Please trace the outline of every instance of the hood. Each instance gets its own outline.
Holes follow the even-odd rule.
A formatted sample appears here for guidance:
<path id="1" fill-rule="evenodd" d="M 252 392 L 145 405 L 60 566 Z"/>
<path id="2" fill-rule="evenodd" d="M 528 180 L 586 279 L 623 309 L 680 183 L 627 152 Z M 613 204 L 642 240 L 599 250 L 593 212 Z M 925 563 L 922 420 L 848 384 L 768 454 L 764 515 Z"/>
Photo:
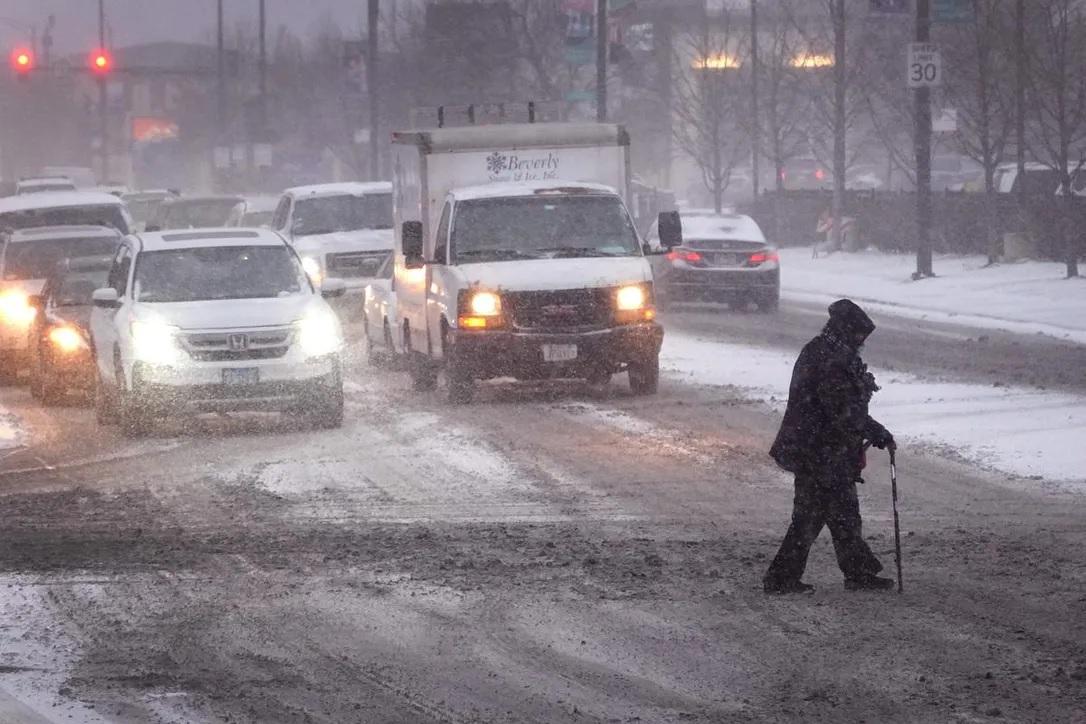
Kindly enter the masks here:
<path id="1" fill-rule="evenodd" d="M 496 290 L 519 291 L 540 291 L 608 287 L 628 283 L 652 281 L 651 269 L 645 257 L 635 257 L 560 259 L 547 259 L 507 262 L 472 263 L 452 267 L 466 285 L 477 285 Z"/>
<path id="2" fill-rule="evenodd" d="M 384 230 L 365 229 L 352 231 L 336 232 L 326 234 L 294 237 L 292 243 L 300 256 L 363 251 L 387 251 L 393 248 L 394 235 L 391 229 Z"/>
<path id="3" fill-rule="evenodd" d="M 166 303 L 136 303 L 136 318 L 144 320 L 155 320 L 187 330 L 204 330 L 280 326 L 288 325 L 321 308 L 328 309 L 327 305 L 318 295 L 302 294 L 287 297 L 271 298 L 223 300 Z"/>

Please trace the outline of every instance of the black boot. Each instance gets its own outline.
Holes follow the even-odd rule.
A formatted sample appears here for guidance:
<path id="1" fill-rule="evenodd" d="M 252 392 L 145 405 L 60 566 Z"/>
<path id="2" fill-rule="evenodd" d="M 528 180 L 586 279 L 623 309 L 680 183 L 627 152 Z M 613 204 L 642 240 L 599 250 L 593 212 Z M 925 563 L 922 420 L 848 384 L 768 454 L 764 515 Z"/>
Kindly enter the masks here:
<path id="1" fill-rule="evenodd" d="M 844 582 L 845 589 L 851 591 L 881 591 L 890 590 L 895 587 L 895 583 L 893 579 L 878 576 L 873 574 L 867 574 L 859 577 L 850 578 L 846 578 Z"/>
<path id="2" fill-rule="evenodd" d="M 792 581 L 777 581 L 766 579 L 763 583 L 763 590 L 767 594 L 779 595 L 801 593 L 814 593 L 814 586 L 798 580 Z"/>

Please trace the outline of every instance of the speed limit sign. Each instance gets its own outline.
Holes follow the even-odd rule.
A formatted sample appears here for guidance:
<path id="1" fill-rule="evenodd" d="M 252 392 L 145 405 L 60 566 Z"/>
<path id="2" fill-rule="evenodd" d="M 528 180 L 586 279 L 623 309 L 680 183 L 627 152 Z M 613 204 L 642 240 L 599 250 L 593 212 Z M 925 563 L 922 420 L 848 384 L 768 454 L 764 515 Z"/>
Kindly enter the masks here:
<path id="1" fill-rule="evenodd" d="M 931 43 L 910 43 L 908 47 L 907 60 L 907 87 L 913 88 L 942 86 L 943 74 L 942 57 L 938 47 Z"/>

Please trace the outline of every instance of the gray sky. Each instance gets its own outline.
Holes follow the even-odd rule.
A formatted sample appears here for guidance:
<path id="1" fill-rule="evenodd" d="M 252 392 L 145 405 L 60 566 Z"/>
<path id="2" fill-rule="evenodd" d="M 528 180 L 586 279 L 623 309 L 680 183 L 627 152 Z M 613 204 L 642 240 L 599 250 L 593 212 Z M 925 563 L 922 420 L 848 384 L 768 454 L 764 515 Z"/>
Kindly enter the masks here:
<path id="1" fill-rule="evenodd" d="M 107 21 L 113 31 L 114 45 L 121 46 L 163 40 L 199 41 L 214 38 L 216 0 L 106 0 Z M 0 0 L 0 43 L 5 57 L 13 44 L 30 41 L 27 32 L 12 25 L 37 26 L 40 35 L 50 13 L 56 17 L 55 49 L 62 53 L 89 51 L 97 45 L 97 0 Z M 303 35 L 311 32 L 330 18 L 346 31 L 361 28 L 364 22 L 365 0 L 266 0 L 269 34 L 273 38 L 276 27 L 284 23 Z M 256 28 L 258 0 L 225 0 L 228 29 L 240 22 L 250 22 Z"/>

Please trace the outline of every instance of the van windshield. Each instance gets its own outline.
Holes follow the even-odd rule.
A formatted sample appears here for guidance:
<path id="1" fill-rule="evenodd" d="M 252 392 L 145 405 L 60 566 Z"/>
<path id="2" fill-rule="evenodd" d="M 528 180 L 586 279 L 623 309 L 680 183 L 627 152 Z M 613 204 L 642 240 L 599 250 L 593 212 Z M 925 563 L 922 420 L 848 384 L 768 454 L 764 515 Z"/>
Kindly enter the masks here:
<path id="1" fill-rule="evenodd" d="M 3 267 L 4 280 L 41 279 L 50 277 L 59 262 L 69 257 L 109 255 L 115 251 L 119 243 L 119 237 L 106 237 L 99 236 L 87 238 L 39 239 L 31 241 L 8 244 L 4 252 Z"/>
<path id="2" fill-rule="evenodd" d="M 292 234 L 300 236 L 328 234 L 338 232 L 368 229 L 383 230 L 392 229 L 393 225 L 392 193 L 375 194 L 356 195 L 346 194 L 320 197 L 300 200 L 296 202 L 293 215 Z"/>
<path id="3" fill-rule="evenodd" d="M 130 231 L 127 220 L 120 204 L 102 205 L 70 206 L 28 209 L 0 213 L 0 229 L 20 229 L 52 226 L 94 225 L 111 227 L 126 235 Z"/>
<path id="4" fill-rule="evenodd" d="M 473 200 L 457 204 L 451 239 L 451 257 L 454 263 L 464 263 L 524 259 L 634 256 L 641 253 L 637 235 L 625 208 L 619 199 L 613 197 L 583 196 L 539 197 L 535 196 Z"/>
<path id="5" fill-rule="evenodd" d="M 271 298 L 296 295 L 311 289 L 299 263 L 287 248 L 280 246 L 229 246 L 225 247 L 201 247 L 161 251 L 145 252 L 138 257 L 135 279 L 135 301 L 155 303 L 237 299 Z"/>

